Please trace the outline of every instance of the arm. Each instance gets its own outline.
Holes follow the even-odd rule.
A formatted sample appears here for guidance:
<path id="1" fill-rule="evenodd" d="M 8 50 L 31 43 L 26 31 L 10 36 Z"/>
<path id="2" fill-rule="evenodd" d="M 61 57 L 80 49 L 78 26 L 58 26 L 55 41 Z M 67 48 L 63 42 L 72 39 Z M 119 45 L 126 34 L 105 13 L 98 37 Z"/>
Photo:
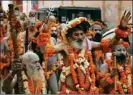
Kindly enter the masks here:
<path id="1" fill-rule="evenodd" d="M 17 72 L 21 71 L 23 69 L 23 65 L 20 63 L 20 59 L 17 59 L 16 61 L 15 59 L 11 65 L 12 67 L 12 71 L 10 71 L 10 72 L 6 78 L 4 79 L 2 89 L 5 93 L 10 94 L 12 94 L 12 89 L 13 91 L 15 84 L 16 86 L 17 80 L 17 76 L 15 76 Z"/>
<path id="2" fill-rule="evenodd" d="M 65 51 L 65 45 L 66 47 L 65 43 L 62 43 L 58 44 L 54 46 L 55 50 L 54 54 L 55 53 L 58 53 L 62 51 Z"/>
<path id="3" fill-rule="evenodd" d="M 2 90 L 7 94 L 12 94 L 12 91 L 16 83 L 17 78 L 16 80 L 17 77 L 15 77 L 15 72 L 13 71 L 14 72 L 10 72 L 6 78 L 5 78 L 3 83 Z"/>
<path id="4" fill-rule="evenodd" d="M 97 48 L 101 47 L 101 43 L 92 41 L 91 40 L 92 48 Z"/>

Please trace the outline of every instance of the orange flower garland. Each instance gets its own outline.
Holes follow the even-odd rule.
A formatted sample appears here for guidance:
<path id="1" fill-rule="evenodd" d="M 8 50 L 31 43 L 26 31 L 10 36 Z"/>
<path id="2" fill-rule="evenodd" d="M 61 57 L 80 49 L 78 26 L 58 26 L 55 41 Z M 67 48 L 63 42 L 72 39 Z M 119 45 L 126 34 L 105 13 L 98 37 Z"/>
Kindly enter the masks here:
<path id="1" fill-rule="evenodd" d="M 101 60 L 104 61 L 104 57 L 103 52 L 100 48 L 95 50 L 94 51 L 94 55 L 97 63 L 98 60 L 99 62 L 99 59 L 103 59 Z"/>
<path id="2" fill-rule="evenodd" d="M 9 48 L 10 54 L 10 56 L 8 56 L 4 55 L 4 52 L 0 58 L 0 62 L 2 63 L 0 69 L 4 69 L 2 68 L 9 66 L 10 64 L 14 59 L 14 51 L 13 44 L 11 36 L 9 36 L 7 40 Z M 23 52 L 22 41 L 21 35 L 20 37 L 21 33 L 20 32 L 17 38 L 17 51 L 20 56 Z M 6 58 L 6 63 L 3 63 L 2 60 L 4 58 Z"/>
<path id="3" fill-rule="evenodd" d="M 90 93 L 94 94 L 99 93 L 99 89 L 95 86 L 96 77 L 95 79 L 95 72 L 96 68 L 94 64 L 93 63 L 93 62 L 91 54 L 88 54 L 88 50 L 85 51 L 85 56 L 86 54 L 85 58 L 89 59 L 90 65 L 89 64 L 86 59 L 86 62 L 84 58 L 83 61 L 84 59 L 84 65 L 82 66 L 79 60 L 82 60 L 82 56 L 81 59 L 79 55 L 78 57 L 78 53 L 77 55 L 72 48 L 73 47 L 68 46 L 68 49 L 70 54 L 68 58 L 69 58 L 69 63 L 68 67 L 63 67 L 63 70 L 61 76 L 61 80 L 62 88 L 61 92 L 58 93 L 63 94 L 73 94 L 71 93 L 78 94 L 76 93 L 81 94 L 85 94 Z M 71 74 L 73 81 L 77 90 L 78 91 L 73 91 L 67 87 L 65 85 L 65 80 L 66 76 L 70 75 Z M 87 90 L 90 80 L 91 82 L 91 89 L 89 89 Z M 85 75 L 85 81 L 83 78 L 81 73 L 83 72 Z M 74 59 L 75 61 L 75 62 L 73 61 Z"/>
<path id="4" fill-rule="evenodd" d="M 96 24 L 100 25 L 102 28 L 103 30 L 105 27 L 101 22 L 97 21 L 96 21 L 92 23 L 94 24 L 92 25 Z"/>
<path id="5" fill-rule="evenodd" d="M 25 71 L 23 71 L 21 72 L 23 85 L 24 87 L 25 88 L 21 90 L 24 90 L 25 94 L 46 94 L 46 83 L 45 78 L 43 74 L 43 70 L 40 71 L 41 74 L 39 84 L 38 83 L 36 87 L 39 89 L 37 91 L 34 86 L 32 81 L 29 79 L 25 73 Z"/>
<path id="6" fill-rule="evenodd" d="M 48 33 L 43 33 L 41 31 L 37 38 L 37 45 L 40 46 L 46 45 L 50 40 L 50 34 Z"/>
<path id="7" fill-rule="evenodd" d="M 131 77 L 132 79 L 131 68 L 130 70 L 131 66 L 131 62 L 130 59 L 131 61 L 130 56 L 127 63 L 125 63 L 125 69 L 124 71 L 124 67 L 119 65 L 118 63 L 117 66 L 118 70 L 120 74 L 119 78 L 120 76 L 120 79 L 117 79 L 116 83 L 117 85 L 117 89 L 115 90 L 116 89 L 112 89 L 110 92 L 110 94 L 115 94 L 119 92 L 121 94 L 132 94 L 133 93 L 132 86 L 132 81 Z M 111 62 L 114 62 L 112 61 L 107 61 L 107 60 L 105 61 L 109 64 L 115 64 Z M 109 67 L 110 71 L 112 67 L 113 68 L 112 66 L 114 65 L 109 65 Z M 110 82 L 110 79 L 105 80 L 108 81 L 110 83 L 112 83 L 112 79 Z M 114 79 L 113 82 L 114 84 Z"/>
<path id="8" fill-rule="evenodd" d="M 110 48 L 111 39 L 105 39 L 107 40 L 102 40 L 101 42 L 101 46 L 104 52 L 111 52 L 112 50 L 111 46 Z"/>
<path id="9" fill-rule="evenodd" d="M 57 63 L 55 63 L 51 70 L 46 72 L 46 75 L 45 75 L 48 80 L 50 77 L 51 74 L 52 76 L 53 72 L 55 72 L 58 68 L 57 67 Z"/>
<path id="10" fill-rule="evenodd" d="M 0 70 L 3 70 L 5 66 L 6 67 L 10 65 L 9 57 L 8 59 L 6 55 L 5 56 L 3 52 L 1 57 L 0 55 L 0 64 L 1 62 L 0 66 Z M 4 59 L 6 62 L 1 61 Z"/>
<path id="11" fill-rule="evenodd" d="M 44 55 L 46 56 L 44 57 L 52 57 L 55 53 L 55 49 L 53 45 L 47 44 L 46 48 L 47 48 Z"/>
<path id="12" fill-rule="evenodd" d="M 28 85 L 29 89 L 32 94 L 43 94 L 41 92 L 42 88 L 42 84 L 43 84 L 41 80 L 40 80 L 38 85 L 39 85 L 37 92 L 35 92 L 36 89 L 34 87 L 31 80 L 29 78 L 28 83 Z"/>
<path id="13" fill-rule="evenodd" d="M 129 27 L 127 27 L 127 30 L 122 30 L 118 28 L 115 30 L 116 36 L 119 37 L 125 38 L 129 36 L 131 32 L 131 28 Z"/>
<path id="14" fill-rule="evenodd" d="M 95 32 L 94 31 L 90 31 L 90 29 L 87 33 L 87 36 L 90 36 L 94 37 L 95 36 Z"/>

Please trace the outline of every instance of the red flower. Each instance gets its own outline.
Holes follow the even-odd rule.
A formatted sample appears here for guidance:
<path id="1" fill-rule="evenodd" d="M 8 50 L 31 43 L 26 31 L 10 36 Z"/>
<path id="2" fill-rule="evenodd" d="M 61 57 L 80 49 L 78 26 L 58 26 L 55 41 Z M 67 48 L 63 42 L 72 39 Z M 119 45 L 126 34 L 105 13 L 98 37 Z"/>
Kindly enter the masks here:
<path id="1" fill-rule="evenodd" d="M 47 44 L 50 40 L 50 34 L 48 33 L 40 33 L 38 37 L 37 38 L 37 42 L 38 46 L 42 46 Z"/>
<path id="2" fill-rule="evenodd" d="M 104 52 L 110 52 L 112 50 L 109 45 L 110 45 L 111 40 L 109 39 L 105 40 L 102 40 L 101 42 L 101 46 Z"/>

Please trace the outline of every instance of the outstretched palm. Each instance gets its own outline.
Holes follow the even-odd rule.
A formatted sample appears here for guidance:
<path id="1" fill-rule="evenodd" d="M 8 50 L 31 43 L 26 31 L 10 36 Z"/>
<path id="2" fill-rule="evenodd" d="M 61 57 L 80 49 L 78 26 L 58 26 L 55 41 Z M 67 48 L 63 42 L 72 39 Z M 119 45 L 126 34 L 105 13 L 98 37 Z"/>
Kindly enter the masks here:
<path id="1" fill-rule="evenodd" d="M 129 12 L 125 11 L 120 21 L 120 26 L 124 28 L 128 26 L 127 25 L 129 21 L 131 18 L 131 13 L 132 12 L 128 11 Z"/>

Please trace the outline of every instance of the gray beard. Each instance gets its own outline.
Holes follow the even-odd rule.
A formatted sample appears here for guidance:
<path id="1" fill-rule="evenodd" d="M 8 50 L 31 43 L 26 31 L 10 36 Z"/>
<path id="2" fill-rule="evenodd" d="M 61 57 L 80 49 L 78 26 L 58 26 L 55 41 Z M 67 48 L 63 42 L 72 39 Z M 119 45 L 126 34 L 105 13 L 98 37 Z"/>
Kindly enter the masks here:
<path id="1" fill-rule="evenodd" d="M 41 69 L 39 70 L 36 68 L 34 68 L 34 69 L 28 66 L 26 67 L 27 71 L 26 70 L 28 77 L 29 77 L 34 81 L 39 81 L 41 78 L 41 71 L 40 73 Z"/>
<path id="2" fill-rule="evenodd" d="M 85 43 L 83 42 L 71 41 L 71 46 L 75 49 L 81 49 L 85 48 Z"/>

